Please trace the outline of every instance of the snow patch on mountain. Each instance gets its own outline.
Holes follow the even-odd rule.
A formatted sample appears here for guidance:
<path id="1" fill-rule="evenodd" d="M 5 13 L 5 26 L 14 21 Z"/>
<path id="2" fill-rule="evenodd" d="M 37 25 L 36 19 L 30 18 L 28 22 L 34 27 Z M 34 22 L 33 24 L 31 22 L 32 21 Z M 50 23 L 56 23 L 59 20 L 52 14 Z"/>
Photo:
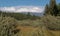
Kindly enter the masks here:
<path id="1" fill-rule="evenodd" d="M 11 7 L 0 7 L 1 12 L 2 11 L 11 12 L 33 12 L 42 13 L 44 11 L 44 7 L 39 6 L 41 7 L 35 6 L 19 6 L 13 7 L 15 6 Z"/>

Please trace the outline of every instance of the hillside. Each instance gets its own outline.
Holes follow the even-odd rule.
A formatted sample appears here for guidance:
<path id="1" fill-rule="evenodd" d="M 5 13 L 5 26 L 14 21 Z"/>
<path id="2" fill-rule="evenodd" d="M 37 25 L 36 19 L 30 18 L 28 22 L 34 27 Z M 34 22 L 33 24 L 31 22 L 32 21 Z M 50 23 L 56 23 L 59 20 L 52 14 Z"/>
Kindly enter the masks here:
<path id="1" fill-rule="evenodd" d="M 60 30 L 58 31 L 58 29 L 60 29 L 60 26 L 59 23 L 60 23 L 60 19 L 59 19 L 60 17 L 55 18 L 55 17 L 52 16 L 45 16 L 44 18 L 43 17 L 41 19 L 36 19 L 36 20 L 29 20 L 28 18 L 27 20 L 17 20 L 11 17 L 4 17 L 2 16 L 0 17 L 0 30 L 1 32 L 0 33 L 1 35 L 0 36 L 3 36 L 3 35 L 5 36 L 6 35 L 8 36 L 8 35 L 11 35 L 11 36 L 60 36 L 59 32 L 60 33 Z M 46 22 L 48 23 L 48 22 L 52 24 L 50 26 L 52 26 L 52 27 L 48 28 L 49 26 L 46 26 L 45 24 Z M 49 18 L 54 18 L 53 20 L 56 20 L 57 21 L 51 22 L 52 21 L 52 19 Z M 53 25 L 52 23 L 58 22 L 56 23 L 57 25 Z M 54 28 L 54 30 L 51 30 L 50 28 Z M 59 25 L 59 27 L 56 26 Z M 48 19 L 49 21 L 47 21 Z M 4 31 L 3 33 L 2 31 Z M 10 32 L 8 32 L 9 30 Z M 57 28 L 59 28 L 57 29 Z M 3 29 L 1 30 L 1 29 Z M 8 29 L 6 30 L 6 29 Z M 52 26 L 53 25 L 53 26 Z M 56 30 L 55 29 L 56 29 Z"/>

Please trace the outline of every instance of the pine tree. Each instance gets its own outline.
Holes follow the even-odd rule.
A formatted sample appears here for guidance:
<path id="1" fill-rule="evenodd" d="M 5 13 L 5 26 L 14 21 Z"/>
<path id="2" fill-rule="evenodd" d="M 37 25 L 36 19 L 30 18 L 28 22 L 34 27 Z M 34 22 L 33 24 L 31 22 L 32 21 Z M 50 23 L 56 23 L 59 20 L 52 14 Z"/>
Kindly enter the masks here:
<path id="1" fill-rule="evenodd" d="M 27 19 L 31 19 L 31 15 L 29 11 L 27 14 Z"/>
<path id="2" fill-rule="evenodd" d="M 49 4 L 50 8 L 50 14 L 56 16 L 57 16 L 59 12 L 58 11 L 57 5 L 56 4 L 56 0 L 50 0 L 50 6 Z"/>
<path id="3" fill-rule="evenodd" d="M 58 16 L 60 16 L 60 4 L 59 2 L 58 7 L 59 12 Z"/>
<path id="4" fill-rule="evenodd" d="M 44 15 L 50 14 L 49 13 L 49 8 L 48 4 L 46 4 L 45 9 L 45 14 Z"/>

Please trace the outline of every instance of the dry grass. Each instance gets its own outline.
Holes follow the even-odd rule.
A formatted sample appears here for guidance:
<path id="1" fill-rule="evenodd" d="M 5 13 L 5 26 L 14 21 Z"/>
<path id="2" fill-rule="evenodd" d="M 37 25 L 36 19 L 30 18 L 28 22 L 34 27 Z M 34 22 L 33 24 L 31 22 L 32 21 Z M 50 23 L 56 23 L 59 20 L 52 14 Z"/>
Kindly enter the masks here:
<path id="1" fill-rule="evenodd" d="M 51 30 L 49 31 L 55 35 L 53 36 L 60 36 L 60 31 L 51 31 Z"/>
<path id="2" fill-rule="evenodd" d="M 60 36 L 60 31 L 52 31 L 52 30 L 49 30 L 45 27 L 45 24 L 49 24 L 50 27 L 56 28 L 57 27 L 57 28 L 60 28 L 60 26 L 58 27 L 56 25 L 59 24 L 60 25 L 60 17 L 57 17 L 57 19 L 54 17 L 53 16 L 48 16 L 46 17 L 46 16 L 45 17 L 42 17 L 42 19 L 37 19 L 37 20 L 20 20 L 20 21 L 16 20 L 14 18 L 10 19 L 10 17 L 7 18 L 7 17 L 3 18 L 3 21 L 1 21 L 2 18 L 0 20 L 1 22 L 0 23 L 2 22 L 3 23 L 6 24 L 8 20 L 8 23 L 14 23 L 16 25 L 17 24 L 18 26 L 16 27 L 16 29 L 20 30 L 15 36 Z M 54 26 L 54 24 L 57 24 Z M 53 24 L 53 26 L 52 25 Z M 53 24 L 54 23 L 54 24 Z"/>
<path id="3" fill-rule="evenodd" d="M 59 28 L 60 24 L 59 23 L 60 23 L 60 17 L 58 16 L 59 17 L 49 16 L 45 16 L 40 19 L 34 20 L 26 20 L 18 21 L 19 26 L 16 28 L 20 30 L 20 32 L 16 34 L 18 34 L 18 36 L 60 36 L 60 31 L 56 30 L 58 31 L 52 31 L 46 28 L 45 25 L 45 24 L 49 24 L 49 27 L 53 28 L 58 28 L 59 30 L 60 26 Z M 54 25 L 55 23 L 56 25 Z M 58 25 L 59 24 L 59 26 Z M 57 26 L 58 26 L 58 27 L 57 27 Z"/>
<path id="4" fill-rule="evenodd" d="M 59 36 L 60 34 L 59 35 L 60 32 L 54 31 L 49 30 L 44 27 L 40 28 L 41 27 L 36 27 L 26 26 L 22 27 L 24 26 L 20 26 L 16 28 L 20 30 L 20 32 L 16 34 L 18 34 L 18 36 Z"/>

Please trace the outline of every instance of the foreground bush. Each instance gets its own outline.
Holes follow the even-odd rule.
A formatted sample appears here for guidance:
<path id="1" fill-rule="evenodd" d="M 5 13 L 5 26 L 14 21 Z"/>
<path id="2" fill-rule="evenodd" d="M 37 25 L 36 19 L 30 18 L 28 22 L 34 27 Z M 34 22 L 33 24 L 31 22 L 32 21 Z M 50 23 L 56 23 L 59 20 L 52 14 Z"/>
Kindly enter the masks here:
<path id="1" fill-rule="evenodd" d="M 14 32 L 11 32 L 15 29 L 17 21 L 13 18 L 7 17 L 2 17 L 1 15 L 0 20 L 0 36 L 14 36 L 15 35 Z"/>
<path id="2" fill-rule="evenodd" d="M 48 16 L 46 16 L 42 17 L 41 21 L 42 21 L 44 25 L 46 25 L 47 28 L 51 30 L 60 30 L 60 17 L 59 16 L 55 17 L 50 15 Z"/>

